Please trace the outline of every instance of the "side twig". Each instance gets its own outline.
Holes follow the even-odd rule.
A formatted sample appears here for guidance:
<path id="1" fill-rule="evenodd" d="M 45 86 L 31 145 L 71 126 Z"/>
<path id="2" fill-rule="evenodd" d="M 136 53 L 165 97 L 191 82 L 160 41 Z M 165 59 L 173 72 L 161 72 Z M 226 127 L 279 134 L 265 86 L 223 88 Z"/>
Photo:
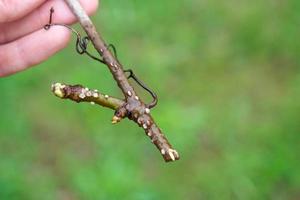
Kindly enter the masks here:
<path id="1" fill-rule="evenodd" d="M 108 96 L 101 93 L 96 90 L 92 90 L 88 88 L 81 85 L 71 85 L 59 83 L 55 83 L 54 85 L 53 83 L 51 88 L 53 93 L 58 97 L 64 99 L 69 99 L 78 103 L 83 102 L 90 102 L 92 105 L 97 104 L 101 106 L 116 110 L 124 104 L 123 100 Z"/>
<path id="2" fill-rule="evenodd" d="M 106 99 L 102 94 L 96 93 L 100 96 L 96 97 L 92 95 L 87 95 L 90 90 L 85 90 L 83 93 L 83 86 L 77 85 L 73 86 L 58 84 L 54 85 L 52 89 L 56 95 L 62 98 L 68 98 L 77 102 L 84 101 L 93 102 L 98 104 L 115 110 L 115 113 L 112 122 L 117 123 L 126 117 L 135 122 L 141 127 L 142 127 L 151 140 L 159 150 L 165 161 L 174 161 L 179 159 L 179 154 L 173 148 L 154 121 L 150 113 L 150 108 L 152 108 L 156 102 L 147 106 L 138 96 L 129 82 L 124 72 L 123 67 L 119 61 L 112 53 L 98 32 L 90 19 L 78 1 L 79 0 L 64 0 L 76 17 L 87 34 L 89 38 L 101 57 L 103 62 L 109 69 L 118 85 L 125 97 L 124 101 L 119 99 L 111 98 Z"/>

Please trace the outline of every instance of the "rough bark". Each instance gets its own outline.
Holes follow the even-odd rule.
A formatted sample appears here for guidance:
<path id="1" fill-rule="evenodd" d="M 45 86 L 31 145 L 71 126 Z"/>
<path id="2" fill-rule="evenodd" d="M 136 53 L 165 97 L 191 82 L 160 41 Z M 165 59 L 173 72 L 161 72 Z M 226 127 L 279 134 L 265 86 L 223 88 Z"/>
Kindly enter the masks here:
<path id="1" fill-rule="evenodd" d="M 112 122 L 115 123 L 126 117 L 135 122 L 141 127 L 142 127 L 151 140 L 158 149 L 166 162 L 171 161 L 179 160 L 179 154 L 173 148 L 154 121 L 154 120 L 150 114 L 150 110 L 141 99 L 134 90 L 134 89 L 130 84 L 124 72 L 123 67 L 109 50 L 107 45 L 97 31 L 91 20 L 83 9 L 78 0 L 65 0 L 65 1 L 78 20 L 90 39 L 95 48 L 107 66 L 125 97 L 125 100 L 122 100 L 114 98 L 110 98 L 106 99 L 104 95 L 101 94 L 96 98 L 92 96 L 87 96 L 87 92 L 91 90 L 83 91 L 84 87 L 79 85 L 73 86 L 62 84 L 57 84 L 53 85 L 52 89 L 56 95 L 62 98 L 67 98 L 79 102 L 84 101 L 93 102 L 98 104 L 116 110 Z"/>

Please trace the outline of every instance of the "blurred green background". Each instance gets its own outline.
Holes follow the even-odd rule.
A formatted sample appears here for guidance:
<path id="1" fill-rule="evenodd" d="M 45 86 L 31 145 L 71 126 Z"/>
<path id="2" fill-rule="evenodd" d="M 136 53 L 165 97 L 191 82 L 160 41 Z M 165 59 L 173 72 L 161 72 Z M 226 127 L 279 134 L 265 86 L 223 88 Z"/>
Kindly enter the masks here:
<path id="1" fill-rule="evenodd" d="M 300 67 L 300 39 L 300 0 L 237 1 L 199 0 L 175 0 L 131 1 L 102 0 L 100 11 L 92 18 L 106 41 L 117 46 L 120 61 L 128 68 L 134 69 L 138 76 L 159 94 L 159 104 L 152 113 L 168 138 L 181 155 L 181 160 L 173 163 L 165 163 L 159 153 L 144 134 L 143 130 L 127 119 L 116 125 L 109 123 L 114 113 L 108 109 L 61 100 L 53 96 L 50 90 L 51 83 L 56 81 L 72 84 L 80 83 L 109 95 L 122 96 L 107 67 L 75 53 L 73 40 L 69 47 L 39 66 L 13 76 L 0 79 L 1 98 L 0 103 L 0 199 L 19 200 L 85 199 L 89 200 L 104 199 L 146 200 L 171 199 L 300 199 Z M 144 100 L 150 100 L 144 93 Z"/>

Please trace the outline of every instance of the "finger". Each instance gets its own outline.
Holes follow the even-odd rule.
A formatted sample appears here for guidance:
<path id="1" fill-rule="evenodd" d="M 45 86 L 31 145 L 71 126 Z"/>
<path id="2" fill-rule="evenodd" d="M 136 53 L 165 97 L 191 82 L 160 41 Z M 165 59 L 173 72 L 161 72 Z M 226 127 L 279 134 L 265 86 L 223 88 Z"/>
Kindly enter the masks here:
<path id="1" fill-rule="evenodd" d="M 66 46 L 70 38 L 70 34 L 69 30 L 62 27 L 52 27 L 47 31 L 42 29 L 35 32 L 31 34 L 17 40 L 13 42 L 0 46 L 0 77 L 15 73 L 22 70 L 35 65 L 45 60 L 54 54 L 58 51 Z"/>
<path id="2" fill-rule="evenodd" d="M 64 23 L 69 24 L 75 22 L 76 19 L 66 4 L 61 0 L 51 0 L 46 2 L 37 9 L 32 12 L 28 15 L 23 18 L 13 22 L 0 24 L 0 45 L 5 43 L 10 42 L 25 35 L 40 29 L 42 27 L 49 22 L 49 16 L 50 8 L 53 7 L 55 11 L 54 10 L 53 17 L 53 23 Z M 97 10 L 98 4 L 98 0 L 80 0 L 81 4 L 88 14 L 92 14 Z"/>
<path id="3" fill-rule="evenodd" d="M 24 16 L 36 8 L 40 5 L 47 0 L 21 0 L 23 1 L 17 0 L 0 0 L 0 23 L 3 22 L 7 22 L 12 21 Z"/>

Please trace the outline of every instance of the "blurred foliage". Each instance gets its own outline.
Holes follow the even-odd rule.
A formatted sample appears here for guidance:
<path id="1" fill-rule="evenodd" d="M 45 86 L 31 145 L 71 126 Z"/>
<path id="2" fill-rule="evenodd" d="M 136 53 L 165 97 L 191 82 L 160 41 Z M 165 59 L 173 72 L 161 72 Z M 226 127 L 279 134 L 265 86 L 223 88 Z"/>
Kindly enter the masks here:
<path id="1" fill-rule="evenodd" d="M 118 50 L 119 58 L 127 68 L 133 68 L 139 76 L 159 94 L 159 105 L 152 112 L 156 120 L 182 157 L 180 161 L 166 164 L 140 128 L 127 120 L 114 126 L 109 123 L 114 112 L 107 109 L 93 107 L 88 104 L 76 104 L 70 101 L 61 101 L 52 95 L 49 88 L 52 82 L 80 83 L 108 94 L 120 96 L 120 92 L 106 67 L 85 57 L 76 54 L 73 43 L 66 49 L 39 66 L 13 76 L 0 79 L 1 98 L 0 103 L 0 199 L 41 199 L 45 200 L 60 199 L 136 199 L 140 200 L 173 199 L 300 199 L 300 149 L 299 145 L 300 137 L 300 42 L 299 38 L 300 0 L 272 0 L 260 1 L 174 0 L 132 1 L 102 0 L 99 12 L 92 18 L 107 42 L 115 44 Z"/>

